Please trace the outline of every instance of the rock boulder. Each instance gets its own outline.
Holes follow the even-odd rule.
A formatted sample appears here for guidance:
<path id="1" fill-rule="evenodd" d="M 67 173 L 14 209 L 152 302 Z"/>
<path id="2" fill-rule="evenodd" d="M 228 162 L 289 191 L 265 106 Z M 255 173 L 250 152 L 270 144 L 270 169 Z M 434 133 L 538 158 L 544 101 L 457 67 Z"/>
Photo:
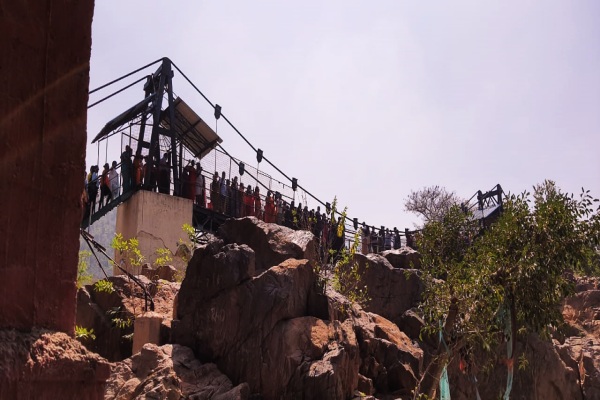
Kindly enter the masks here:
<path id="1" fill-rule="evenodd" d="M 13 330 L 0 330 L 0 399 L 36 399 L 43 400 L 66 399 L 99 400 L 103 398 L 105 383 L 110 373 L 110 367 L 108 362 L 96 354 L 90 352 L 77 341 L 63 333 L 40 330 L 34 330 L 29 333 L 24 333 Z"/>
<path id="2" fill-rule="evenodd" d="M 315 277 L 310 261 L 290 259 L 252 279 L 248 279 L 254 262 L 251 251 L 245 246 L 227 245 L 220 248 L 205 249 L 205 253 L 197 251 L 194 257 L 202 258 L 202 262 L 190 263 L 178 297 L 177 318 L 172 325 L 173 341 L 192 348 L 200 359 L 214 362 L 235 382 L 247 382 L 253 393 L 261 393 L 262 373 L 264 369 L 262 351 L 268 338 L 279 322 L 307 315 L 308 294 L 314 283 Z M 219 264 L 220 260 L 235 260 L 235 262 Z M 215 285 L 210 291 L 207 285 Z M 277 369 L 281 366 L 270 366 Z"/>
<path id="3" fill-rule="evenodd" d="M 382 256 L 375 254 L 364 255 L 356 254 L 355 259 L 359 264 L 359 273 L 362 285 L 367 287 L 369 299 L 364 308 L 368 311 L 382 316 L 397 324 L 399 323 L 403 314 L 408 310 L 416 306 L 420 300 L 423 289 L 423 285 L 418 270 L 394 268 L 387 259 Z"/>
<path id="4" fill-rule="evenodd" d="M 139 399 L 170 399 L 177 400 L 183 398 L 223 400 L 244 400 L 248 398 L 249 390 L 245 383 L 234 387 L 229 379 L 219 371 L 215 364 L 208 363 L 204 364 L 195 358 L 191 349 L 177 345 L 166 345 L 159 347 L 153 344 L 146 344 L 139 353 L 124 361 L 113 364 L 111 376 L 108 382 L 105 399 L 126 399 L 130 400 Z"/>
<path id="5" fill-rule="evenodd" d="M 421 257 L 419 253 L 413 249 L 409 247 L 404 246 L 399 249 L 387 250 L 380 254 L 387 259 L 394 268 L 405 269 L 421 269 Z"/>
<path id="6" fill-rule="evenodd" d="M 244 244 L 250 247 L 256 253 L 256 272 L 259 273 L 281 263 L 289 258 L 315 260 L 317 254 L 318 244 L 313 234 L 307 231 L 300 230 L 296 231 L 286 227 L 270 223 L 266 223 L 254 217 L 247 217 L 238 219 L 228 219 L 219 229 L 219 235 L 227 244 L 231 243 Z"/>

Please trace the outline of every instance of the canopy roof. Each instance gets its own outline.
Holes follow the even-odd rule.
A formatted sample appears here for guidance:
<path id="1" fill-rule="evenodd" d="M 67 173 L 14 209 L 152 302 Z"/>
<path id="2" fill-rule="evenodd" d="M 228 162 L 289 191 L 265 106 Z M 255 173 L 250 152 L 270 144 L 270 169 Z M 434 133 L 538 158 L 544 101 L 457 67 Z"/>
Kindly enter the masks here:
<path id="1" fill-rule="evenodd" d="M 173 101 L 174 113 L 174 123 L 173 129 L 177 140 L 196 157 L 201 159 L 205 155 L 217 146 L 223 140 L 179 97 Z M 143 115 L 150 114 L 152 111 L 155 94 L 152 94 L 137 104 L 122 113 L 107 123 L 91 142 L 94 143 L 107 137 L 113 132 L 128 123 L 138 118 Z M 160 126 L 168 131 L 171 129 L 170 118 L 170 110 L 169 107 L 161 112 L 160 121 Z"/>
<path id="2" fill-rule="evenodd" d="M 201 159 L 205 155 L 217 146 L 223 140 L 179 97 L 173 101 L 175 120 L 173 128 L 177 138 L 194 156 Z M 171 129 L 169 116 L 170 112 L 169 107 L 162 112 L 160 123 L 165 129 Z"/>
<path id="3" fill-rule="evenodd" d="M 149 104 L 154 101 L 155 94 L 152 94 L 137 104 L 122 113 L 108 122 L 92 141 L 94 143 L 108 136 L 109 134 L 123 125 L 135 119 L 139 116 L 151 112 L 152 106 Z"/>

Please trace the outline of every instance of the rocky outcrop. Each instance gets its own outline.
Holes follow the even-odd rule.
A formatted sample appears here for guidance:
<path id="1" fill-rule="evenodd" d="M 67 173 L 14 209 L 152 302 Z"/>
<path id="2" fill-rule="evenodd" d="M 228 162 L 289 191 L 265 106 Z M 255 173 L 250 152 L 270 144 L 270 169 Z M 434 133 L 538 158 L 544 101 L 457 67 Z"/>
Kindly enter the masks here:
<path id="1" fill-rule="evenodd" d="M 35 330 L 29 333 L 24 333 L 12 330 L 0 330 L 0 398 L 17 400 L 24 399 L 36 399 L 43 400 L 66 399 L 99 400 L 103 398 L 104 386 L 110 372 L 110 367 L 108 362 L 96 354 L 90 352 L 77 341 L 63 333 L 39 330 Z"/>
<path id="2" fill-rule="evenodd" d="M 153 281 L 163 280 L 171 282 L 174 282 L 179 273 L 177 269 L 170 265 L 161 265 L 156 267 L 152 267 L 147 263 L 142 265 L 141 274 Z"/>
<path id="3" fill-rule="evenodd" d="M 421 255 L 415 250 L 409 247 L 404 246 L 399 249 L 389 250 L 384 251 L 380 254 L 387 259 L 390 264 L 395 268 L 404 269 L 421 269 Z"/>
<path id="4" fill-rule="evenodd" d="M 234 382 L 248 382 L 253 393 L 261 393 L 264 368 L 262 350 L 275 327 L 280 321 L 306 316 L 309 289 L 313 286 L 315 277 L 311 264 L 306 260 L 290 259 L 254 278 L 250 278 L 254 262 L 253 252 L 247 246 L 229 245 L 222 247 L 215 243 L 197 251 L 189 265 L 178 296 L 177 321 L 173 321 L 173 342 L 191 347 L 201 359 L 214 361 Z M 236 260 L 230 264 L 222 260 Z M 271 365 L 271 369 L 280 367 Z"/>
<path id="5" fill-rule="evenodd" d="M 359 273 L 362 286 L 367 288 L 369 299 L 364 308 L 368 311 L 382 316 L 397 324 L 405 312 L 418 304 L 423 289 L 423 285 L 418 270 L 394 268 L 383 255 L 371 254 L 366 256 L 356 253 L 355 258 L 359 265 Z"/>
<path id="6" fill-rule="evenodd" d="M 399 396 L 408 395 L 415 386 L 421 374 L 423 366 L 423 351 L 390 321 L 378 315 L 362 311 L 359 306 L 353 306 L 350 319 L 356 334 L 359 345 L 361 362 L 360 367 L 360 374 L 367 386 L 373 388 L 372 392 L 364 392 L 368 394 L 377 394 L 393 393 Z"/>
<path id="7" fill-rule="evenodd" d="M 216 241 L 197 250 L 189 265 L 178 297 L 177 320 L 173 322 L 173 338 L 175 342 L 192 348 L 200 359 L 213 362 L 235 383 L 247 383 L 252 393 L 260 394 L 266 399 L 291 398 L 315 398 L 344 399 L 352 397 L 358 387 L 367 393 L 409 393 L 419 376 L 422 366 L 422 352 L 413 342 L 388 320 L 352 305 L 342 296 L 330 290 L 323 297 L 322 319 L 315 317 L 309 301 L 315 294 L 315 276 L 310 261 L 289 259 L 253 278 L 255 252 L 247 246 Z"/>
<path id="8" fill-rule="evenodd" d="M 219 371 L 215 364 L 209 363 L 204 364 L 195 358 L 192 350 L 186 347 L 177 345 L 166 345 L 159 347 L 153 344 L 146 344 L 139 353 L 121 362 L 113 364 L 111 376 L 108 382 L 105 396 L 106 400 L 117 399 L 121 400 L 148 399 L 178 399 L 185 398 L 223 400 L 244 400 L 248 398 L 249 392 L 248 386 L 244 384 L 234 387 L 229 379 Z"/>
<path id="9" fill-rule="evenodd" d="M 119 361 L 130 356 L 132 351 L 132 341 L 130 336 L 133 332 L 133 320 L 144 312 L 145 303 L 144 294 L 141 288 L 124 275 L 120 275 L 107 278 L 113 285 L 114 290 L 110 292 L 96 290 L 93 285 L 89 285 L 79 290 L 77 298 L 77 312 L 76 325 L 89 329 L 93 329 L 96 336 L 96 340 L 87 340 L 83 342 L 85 346 L 111 361 Z M 146 277 L 141 275 L 137 277 L 146 287 L 154 302 L 155 312 L 163 317 L 163 325 L 161 329 L 161 343 L 169 342 L 174 299 L 178 292 L 180 284 L 161 280 L 153 282 Z"/>
<path id="10" fill-rule="evenodd" d="M 343 323 L 336 321 L 325 321 L 312 317 L 302 317 L 279 322 L 265 341 L 262 352 L 261 393 L 266 399 L 290 398 L 325 399 L 345 399 L 351 397 L 358 383 L 358 373 L 360 361 L 357 341 L 350 320 Z"/>
<path id="11" fill-rule="evenodd" d="M 275 224 L 266 223 L 254 217 L 247 217 L 239 219 L 228 219 L 219 229 L 219 236 L 228 244 L 235 243 L 248 245 L 256 253 L 256 272 L 260 273 L 290 258 L 299 259 L 306 259 L 312 261 L 316 259 L 318 244 L 313 234 L 307 231 L 295 230 Z"/>

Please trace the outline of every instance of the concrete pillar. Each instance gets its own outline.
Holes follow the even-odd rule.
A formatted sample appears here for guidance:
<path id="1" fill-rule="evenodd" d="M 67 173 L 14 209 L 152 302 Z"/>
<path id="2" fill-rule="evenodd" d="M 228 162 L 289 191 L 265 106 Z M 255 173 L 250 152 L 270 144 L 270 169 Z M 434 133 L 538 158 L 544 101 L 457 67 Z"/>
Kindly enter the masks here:
<path id="1" fill-rule="evenodd" d="M 149 343 L 160 345 L 160 329 L 163 318 L 158 314 L 154 312 L 147 312 L 136 318 L 134 324 L 134 330 L 132 354 L 136 354 L 140 351 L 144 344 Z"/>
<path id="2" fill-rule="evenodd" d="M 168 248 L 172 254 L 177 253 L 179 239 L 188 240 L 183 230 L 183 224 L 192 224 L 193 206 L 192 200 L 144 190 L 139 190 L 131 198 L 117 208 L 116 233 L 121 233 L 125 239 L 136 237 L 139 242 L 139 248 L 146 262 L 152 263 L 156 258 L 155 251 L 159 248 Z M 183 267 L 185 263 L 174 258 L 173 264 L 178 270 Z M 120 263 L 121 255 L 115 250 L 114 260 Z M 135 270 L 128 271 L 134 274 L 141 274 L 141 266 Z M 116 275 L 123 274 L 118 268 L 114 267 L 112 272 Z"/>

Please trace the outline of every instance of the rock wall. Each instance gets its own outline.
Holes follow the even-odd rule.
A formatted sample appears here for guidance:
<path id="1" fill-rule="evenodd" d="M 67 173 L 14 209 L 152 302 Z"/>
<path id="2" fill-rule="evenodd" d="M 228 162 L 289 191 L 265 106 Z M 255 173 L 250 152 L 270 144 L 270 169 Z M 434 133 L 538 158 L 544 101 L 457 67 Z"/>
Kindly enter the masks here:
<path id="1" fill-rule="evenodd" d="M 89 352 L 77 341 L 63 333 L 51 332 L 43 330 L 33 330 L 30 334 L 11 330 L 0 331 L 0 399 L 23 400 L 35 399 L 40 400 L 72 399 L 81 400 L 99 400 L 103 398 L 104 390 L 104 382 L 108 379 L 110 372 L 109 363 L 96 354 Z"/>
<path id="2" fill-rule="evenodd" d="M 0 183 L 0 285 L 0 328 L 30 329 L 35 326 L 72 333 L 74 329 L 76 288 L 75 283 L 78 246 L 78 228 L 82 214 L 80 201 L 84 179 L 88 88 L 93 0 L 14 1 L 0 0 L 0 47 L 3 51 L 0 66 Z"/>

